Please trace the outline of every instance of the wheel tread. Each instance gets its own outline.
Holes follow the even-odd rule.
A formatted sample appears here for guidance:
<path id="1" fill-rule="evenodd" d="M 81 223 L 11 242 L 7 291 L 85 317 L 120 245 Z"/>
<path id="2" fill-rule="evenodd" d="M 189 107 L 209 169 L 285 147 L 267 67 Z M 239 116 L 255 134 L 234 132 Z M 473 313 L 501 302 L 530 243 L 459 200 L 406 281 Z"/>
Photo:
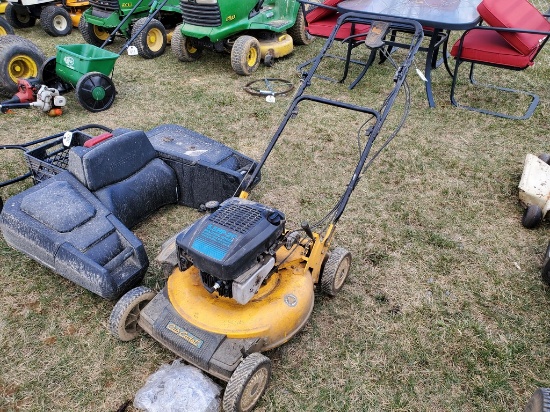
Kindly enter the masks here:
<path id="1" fill-rule="evenodd" d="M 146 301 L 150 301 L 156 294 L 154 291 L 147 287 L 143 286 L 139 286 L 129 291 L 124 295 L 120 299 L 115 305 L 109 318 L 109 329 L 112 335 L 123 341 L 128 341 L 138 336 L 129 333 L 125 331 L 121 331 L 121 327 L 126 319 L 126 318 L 133 308 L 140 303 Z"/>

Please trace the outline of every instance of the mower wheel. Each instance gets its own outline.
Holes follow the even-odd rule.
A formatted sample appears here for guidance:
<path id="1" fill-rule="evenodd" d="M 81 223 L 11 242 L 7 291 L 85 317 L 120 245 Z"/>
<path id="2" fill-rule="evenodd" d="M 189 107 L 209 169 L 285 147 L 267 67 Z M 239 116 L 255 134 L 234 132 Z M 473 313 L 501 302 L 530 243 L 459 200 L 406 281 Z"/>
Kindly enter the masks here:
<path id="1" fill-rule="evenodd" d="M 226 412 L 247 412 L 252 410 L 257 402 L 263 394 L 269 383 L 271 375 L 271 363 L 270 359 L 260 353 L 256 352 L 244 358 L 233 373 L 226 387 L 223 397 L 223 410 Z"/>
<path id="2" fill-rule="evenodd" d="M 14 33 L 13 27 L 9 24 L 7 20 L 2 17 L 0 17 L 0 36 L 9 35 L 7 34 L 13 35 Z"/>
<path id="3" fill-rule="evenodd" d="M 195 39 L 182 35 L 181 30 L 181 24 L 174 29 L 171 41 L 171 48 L 173 53 L 180 61 L 185 62 L 192 62 L 198 60 L 202 55 L 203 48 L 195 44 Z"/>
<path id="4" fill-rule="evenodd" d="M 260 63 L 261 57 L 260 44 L 258 40 L 251 36 L 245 35 L 237 38 L 231 50 L 231 64 L 234 71 L 240 75 L 251 75 L 258 67 Z"/>
<path id="5" fill-rule="evenodd" d="M 110 34 L 105 28 L 88 23 L 85 18 L 81 18 L 79 22 L 78 28 L 81 33 L 83 38 L 87 43 L 100 47 L 109 38 Z"/>
<path id="6" fill-rule="evenodd" d="M 153 19 L 147 23 L 148 19 L 145 17 L 138 20 L 134 25 L 132 31 L 132 38 L 140 30 L 142 31 L 136 37 L 133 43 L 136 47 L 140 56 L 147 59 L 151 59 L 159 56 L 164 53 L 167 43 L 167 34 L 164 26 L 158 19 Z"/>
<path id="7" fill-rule="evenodd" d="M 62 7 L 59 7 L 54 5 L 50 5 L 41 10 L 40 17 L 40 23 L 45 32 L 49 35 L 55 37 L 66 36 L 72 32 L 72 21 L 69 12 Z"/>
<path id="8" fill-rule="evenodd" d="M 11 4 L 13 3 L 8 3 L 5 10 L 5 17 L 11 26 L 15 28 L 26 28 L 33 27 L 36 23 L 36 17 L 33 16 L 25 6 L 17 5 Z"/>
<path id="9" fill-rule="evenodd" d="M 286 31 L 292 38 L 295 45 L 307 45 L 314 41 L 314 37 L 310 35 L 306 28 L 305 19 L 302 6 L 300 6 L 296 19 L 295 24 Z"/>
<path id="10" fill-rule="evenodd" d="M 23 78 L 38 77 L 39 70 L 45 59 L 43 52 L 33 43 L 28 39 L 15 35 L 0 36 L 0 92 L 8 95 L 12 95 L 17 92 L 17 82 L 19 78 Z"/>
<path id="11" fill-rule="evenodd" d="M 541 271 L 541 275 L 544 282 L 549 286 L 550 286 L 550 243 L 549 243 L 545 252 Z"/>
<path id="12" fill-rule="evenodd" d="M 351 253 L 344 248 L 336 248 L 330 252 L 329 256 L 324 265 L 320 279 L 322 291 L 332 297 L 336 296 L 341 289 L 349 273 L 351 265 Z"/>
<path id="13" fill-rule="evenodd" d="M 529 401 L 524 410 L 524 412 L 550 412 L 550 388 L 538 388 L 531 397 Z"/>
<path id="14" fill-rule="evenodd" d="M 543 153 L 538 156 L 538 158 L 547 164 L 549 164 L 550 166 L 550 153 Z"/>
<path id="15" fill-rule="evenodd" d="M 522 224 L 525 228 L 532 229 L 538 226 L 541 221 L 543 217 L 542 209 L 537 205 L 529 205 L 525 210 L 522 219 Z"/>
<path id="16" fill-rule="evenodd" d="M 90 72 L 81 77 L 77 83 L 75 89 L 77 99 L 83 108 L 91 112 L 98 112 L 106 110 L 111 107 L 115 99 L 116 91 L 114 84 L 110 78 L 102 73 L 98 72 Z"/>
<path id="17" fill-rule="evenodd" d="M 150 301 L 155 297 L 156 293 L 152 290 L 143 286 L 139 286 L 129 291 L 121 297 L 112 310 L 109 320 L 109 328 L 112 335 L 123 341 L 129 341 L 137 337 L 141 331 L 141 328 L 138 324 L 140 313 L 143 308 Z"/>

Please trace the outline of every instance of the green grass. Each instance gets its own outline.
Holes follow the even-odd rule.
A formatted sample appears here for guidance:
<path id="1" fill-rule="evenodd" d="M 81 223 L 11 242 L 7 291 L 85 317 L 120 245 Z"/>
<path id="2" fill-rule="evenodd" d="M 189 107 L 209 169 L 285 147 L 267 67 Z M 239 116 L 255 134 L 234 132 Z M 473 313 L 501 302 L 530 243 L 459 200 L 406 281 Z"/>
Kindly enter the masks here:
<path id="1" fill-rule="evenodd" d="M 273 379 L 257 411 L 502 411 L 521 410 L 537 386 L 550 386 L 548 320 L 549 291 L 540 278 L 541 258 L 548 242 L 548 221 L 535 230 L 523 229 L 517 190 L 525 154 L 548 152 L 550 101 L 548 86 L 550 56 L 545 49 L 535 66 L 520 74 L 505 72 L 501 80 L 515 79 L 541 95 L 541 104 L 529 121 L 509 121 L 454 108 L 449 103 L 450 78 L 442 68 L 434 72 L 435 109 L 428 109 L 422 82 L 411 70 L 412 109 L 403 129 L 367 172 L 355 191 L 337 229 L 335 244 L 349 249 L 353 256 L 352 272 L 339 297 L 332 299 L 317 295 L 313 315 L 301 333 L 286 344 L 268 353 L 273 363 Z M 147 376 L 176 357 L 147 336 L 129 343 L 118 342 L 107 333 L 107 321 L 113 305 L 52 273 L 0 241 L 0 357 L 4 360 L 0 377 L 0 410 L 114 411 L 142 386 Z M 93 115 L 79 106 L 73 93 L 67 93 L 67 110 L 61 117 L 50 118 L 35 110 L 22 110 L 0 117 L 0 144 L 20 143 L 88 123 L 147 130 L 164 123 L 176 123 L 212 137 L 258 160 L 277 126 L 292 96 L 282 96 L 272 105 L 241 90 L 248 80 L 270 76 L 300 82 L 294 67 L 314 55 L 323 43 L 319 40 L 276 62 L 272 68 L 261 67 L 250 79 L 232 73 L 228 56 L 208 52 L 196 63 L 182 64 L 169 52 L 151 61 L 124 55 L 117 60 L 113 79 L 119 93 L 111 110 Z M 251 197 L 284 210 L 291 226 L 321 218 L 333 206 L 357 162 L 356 132 L 364 117 L 305 103 L 266 164 L 262 181 Z M 174 206 L 165 208 L 135 229 L 152 261 L 163 241 L 200 216 L 196 211 Z M 394 71 L 388 64 L 374 66 L 355 90 L 318 81 L 311 90 L 355 102 L 380 104 Z M 66 38 L 49 38 L 37 27 L 17 32 L 35 41 L 49 57 L 55 55 L 55 43 L 81 43 L 79 31 Z M 2 152 L 1 180 L 26 170 L 19 153 Z M 166 280 L 157 264 L 152 264 L 143 283 L 160 289 Z M 388 121 L 385 137 L 397 121 L 404 102 L 399 98 Z M 30 181 L 0 190 L 3 200 L 30 185 Z M 503 104 L 512 110 L 518 104 L 510 99 Z M 118 41 L 109 48 L 117 52 L 123 42 Z M 423 55 L 419 54 L 415 63 L 421 68 Z"/>

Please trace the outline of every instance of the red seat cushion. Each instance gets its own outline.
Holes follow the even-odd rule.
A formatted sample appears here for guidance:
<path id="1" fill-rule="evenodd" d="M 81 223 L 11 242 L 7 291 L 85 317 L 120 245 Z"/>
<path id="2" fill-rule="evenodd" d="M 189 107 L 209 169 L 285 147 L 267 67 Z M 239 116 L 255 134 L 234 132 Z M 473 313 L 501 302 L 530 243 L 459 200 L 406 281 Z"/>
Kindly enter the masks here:
<path id="1" fill-rule="evenodd" d="M 336 24 L 339 14 L 335 14 L 309 24 L 306 28 L 311 35 L 315 36 L 327 38 L 329 37 Z M 341 26 L 336 35 L 336 39 L 341 40 L 352 35 L 352 23 L 346 23 Z M 370 26 L 363 24 L 355 24 L 353 34 L 366 33 L 368 32 Z M 360 37 L 355 40 L 363 40 L 365 39 Z"/>
<path id="2" fill-rule="evenodd" d="M 523 69 L 534 64 L 532 60 L 537 50 L 533 50 L 527 55 L 520 53 L 507 42 L 497 31 L 491 30 L 475 30 L 475 29 L 465 34 L 460 57 L 461 59 L 492 64 L 507 66 L 518 69 Z M 451 53 L 452 56 L 457 57 L 460 43 L 459 39 L 453 46 Z"/>
<path id="3" fill-rule="evenodd" d="M 308 24 L 315 22 L 329 16 L 336 14 L 337 11 L 321 7 L 315 7 L 314 9 L 306 14 L 306 20 Z M 338 3 L 343 0 L 327 0 L 322 3 L 323 5 L 335 7 Z"/>
<path id="4" fill-rule="evenodd" d="M 545 31 L 550 31 L 550 24 L 538 10 L 526 0 L 483 0 L 478 6 L 477 10 L 484 21 L 489 25 L 495 27 L 516 28 Z M 519 52 L 526 55 L 537 49 L 540 43 L 546 36 L 538 34 L 524 33 L 500 32 L 499 34 L 513 47 Z"/>

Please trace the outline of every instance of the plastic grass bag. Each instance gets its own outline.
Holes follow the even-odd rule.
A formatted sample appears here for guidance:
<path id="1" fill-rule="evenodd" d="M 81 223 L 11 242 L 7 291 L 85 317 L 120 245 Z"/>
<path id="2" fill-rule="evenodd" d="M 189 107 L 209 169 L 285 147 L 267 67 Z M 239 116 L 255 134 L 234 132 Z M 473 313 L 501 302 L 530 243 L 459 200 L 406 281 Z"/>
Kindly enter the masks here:
<path id="1" fill-rule="evenodd" d="M 222 389 L 197 368 L 189 365 L 183 364 L 179 360 L 175 360 L 171 365 L 164 364 L 154 373 L 148 377 L 143 387 L 139 389 L 134 398 L 134 407 L 149 412 L 217 412 L 221 409 L 219 395 Z"/>

